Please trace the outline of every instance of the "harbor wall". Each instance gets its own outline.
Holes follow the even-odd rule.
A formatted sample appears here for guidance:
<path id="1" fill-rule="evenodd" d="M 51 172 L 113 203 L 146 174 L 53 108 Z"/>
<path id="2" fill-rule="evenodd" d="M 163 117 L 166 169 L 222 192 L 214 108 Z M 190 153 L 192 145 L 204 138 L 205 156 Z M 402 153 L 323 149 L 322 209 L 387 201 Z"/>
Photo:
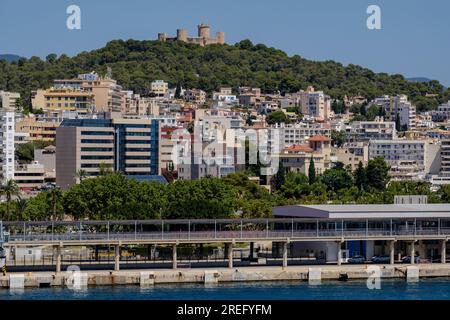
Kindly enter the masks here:
<path id="1" fill-rule="evenodd" d="M 257 267 L 210 269 L 189 269 L 141 270 L 105 271 L 81 271 L 88 286 L 107 285 L 140 285 L 142 275 L 146 272 L 146 284 L 150 278 L 152 284 L 210 283 L 238 282 L 243 281 L 307 281 L 310 266 L 292 266 L 287 268 L 275 267 Z M 23 287 L 35 287 L 66 286 L 68 282 L 73 281 L 73 273 L 69 272 L 30 272 L 26 273 L 10 273 L 4 276 L 0 276 L 0 288 L 9 288 L 11 275 L 15 278 L 23 276 Z M 313 266 L 321 270 L 321 280 L 337 280 L 343 277 L 348 280 L 357 279 L 367 279 L 370 274 L 369 269 L 370 265 L 350 265 L 346 266 Z M 450 266 L 442 264 L 432 265 L 414 265 L 418 270 L 419 277 L 450 277 Z M 380 265 L 381 278 L 401 278 L 406 279 L 408 265 L 395 266 L 389 265 Z"/>

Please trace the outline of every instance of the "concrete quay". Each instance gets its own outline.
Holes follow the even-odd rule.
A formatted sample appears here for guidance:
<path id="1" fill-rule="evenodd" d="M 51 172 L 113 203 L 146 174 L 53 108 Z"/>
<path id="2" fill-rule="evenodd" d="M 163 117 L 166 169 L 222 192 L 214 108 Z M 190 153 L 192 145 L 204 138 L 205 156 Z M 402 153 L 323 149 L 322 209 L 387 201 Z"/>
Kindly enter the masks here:
<path id="1" fill-rule="evenodd" d="M 374 265 L 344 265 L 338 266 L 334 265 L 310 266 L 266 267 L 223 268 L 213 269 L 204 268 L 200 269 L 177 269 L 102 271 L 83 271 L 79 273 L 78 284 L 82 286 L 109 285 L 137 285 L 146 286 L 158 284 L 205 283 L 204 284 L 246 281 L 308 281 L 310 273 L 314 273 L 315 281 L 319 270 L 319 277 L 323 280 L 338 280 L 344 273 L 347 279 L 367 279 Z M 5 276 L 0 276 L 0 288 L 28 288 L 60 286 L 66 286 L 74 281 L 74 273 L 70 272 L 30 272 L 28 273 L 9 273 Z M 446 264 L 416 264 L 414 265 L 379 265 L 381 273 L 381 278 L 392 278 L 405 279 L 414 273 L 414 277 L 450 277 L 450 266 Z"/>

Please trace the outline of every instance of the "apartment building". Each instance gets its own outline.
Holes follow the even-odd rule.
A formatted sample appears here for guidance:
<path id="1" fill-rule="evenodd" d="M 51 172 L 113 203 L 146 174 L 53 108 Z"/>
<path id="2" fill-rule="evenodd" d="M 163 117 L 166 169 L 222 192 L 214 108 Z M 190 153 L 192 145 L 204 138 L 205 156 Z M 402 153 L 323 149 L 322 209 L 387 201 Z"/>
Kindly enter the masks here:
<path id="1" fill-rule="evenodd" d="M 168 83 L 163 80 L 156 80 L 152 82 L 151 81 L 150 89 L 153 94 L 158 97 L 163 97 L 167 94 L 169 89 L 168 84 Z"/>
<path id="2" fill-rule="evenodd" d="M 450 101 L 446 102 L 448 103 L 439 106 L 437 110 L 431 111 L 431 113 L 432 121 L 437 122 L 445 122 L 449 120 L 450 118 Z"/>
<path id="3" fill-rule="evenodd" d="M 32 92 L 32 105 L 33 109 L 41 109 L 45 112 L 52 112 L 56 114 L 61 114 L 65 111 L 75 111 L 83 114 L 95 112 L 96 110 L 94 95 L 90 92 L 72 88 L 54 88 L 39 90 Z"/>
<path id="4" fill-rule="evenodd" d="M 30 164 L 25 164 L 16 166 L 14 175 L 14 179 L 21 190 L 27 191 L 40 188 L 44 184 L 45 180 L 45 172 L 44 165 L 39 163 L 38 161 L 34 161 Z"/>
<path id="5" fill-rule="evenodd" d="M 213 100 L 213 107 L 218 108 L 227 108 L 238 105 L 239 104 L 239 100 L 236 95 L 234 95 L 233 96 L 231 87 L 221 87 L 218 92 L 213 92 L 212 98 Z"/>
<path id="6" fill-rule="evenodd" d="M 61 120 L 57 118 L 51 118 L 47 119 L 43 118 L 38 118 L 34 115 L 30 115 L 17 120 L 15 124 L 15 128 L 16 134 L 22 134 L 26 135 L 28 141 L 53 141 L 56 136 L 56 128 L 60 126 Z"/>
<path id="7" fill-rule="evenodd" d="M 259 88 L 245 87 L 239 87 L 239 104 L 245 106 L 259 106 L 262 100 L 261 93 L 261 89 Z"/>
<path id="8" fill-rule="evenodd" d="M 403 94 L 392 97 L 386 96 L 374 99 L 374 103 L 384 108 L 386 113 L 387 120 L 394 122 L 398 121 L 400 125 L 404 131 L 414 129 L 416 126 L 416 107 L 409 102 L 407 96 Z"/>
<path id="9" fill-rule="evenodd" d="M 376 121 L 356 121 L 351 123 L 347 130 L 347 139 L 352 142 L 362 141 L 379 140 L 392 140 L 396 138 L 397 134 L 395 126 L 395 122 L 389 122 L 385 121 L 381 118 L 376 118 Z"/>
<path id="10" fill-rule="evenodd" d="M 65 119 L 57 130 L 56 147 L 56 183 L 63 188 L 67 188 L 76 183 L 75 174 L 81 169 L 87 172 L 87 176 L 98 176 L 102 168 L 108 167 L 117 172 L 122 172 L 128 176 L 142 176 L 157 175 L 159 171 L 159 121 L 147 119 Z"/>
<path id="11" fill-rule="evenodd" d="M 206 100 L 206 92 L 202 90 L 198 89 L 190 89 L 185 91 L 185 97 L 186 101 L 199 105 L 201 105 L 205 104 Z"/>
<path id="12" fill-rule="evenodd" d="M 306 91 L 301 91 L 297 93 L 298 101 L 299 106 L 302 114 L 306 115 L 323 120 L 328 119 L 330 115 L 331 109 L 331 100 L 329 96 L 325 95 L 323 91 L 315 91 L 314 87 L 309 86 Z"/>
<path id="13" fill-rule="evenodd" d="M 339 148 L 332 147 L 331 153 L 333 162 L 340 162 L 344 164 L 344 166 L 350 166 L 353 171 L 357 169 L 360 162 L 365 166 L 367 165 L 369 158 L 369 152 L 368 143 L 362 142 L 350 142 Z"/>
<path id="14" fill-rule="evenodd" d="M 53 88 L 62 90 L 67 89 L 71 89 L 74 91 L 79 91 L 91 94 L 93 99 L 92 103 L 96 112 L 121 112 L 126 108 L 123 106 L 124 102 L 123 97 L 125 93 L 122 88 L 117 82 L 117 81 L 111 78 L 111 69 L 106 76 L 102 77 L 95 73 L 94 72 L 86 74 L 79 74 L 76 78 L 70 79 L 62 79 L 54 80 Z"/>
<path id="15" fill-rule="evenodd" d="M 310 138 L 308 144 L 295 144 L 284 148 L 279 156 L 284 168 L 290 172 L 302 173 L 308 176 L 310 163 L 312 158 L 314 162 L 314 166 L 317 174 L 321 174 L 330 167 L 331 161 L 331 149 L 330 145 L 331 139 L 324 136 L 315 136 Z"/>
<path id="16" fill-rule="evenodd" d="M 391 166 L 390 173 L 393 180 L 418 180 L 425 179 L 426 176 L 438 173 L 440 166 L 440 150 L 439 145 L 433 144 L 425 140 L 382 140 L 378 141 L 371 141 L 369 145 L 369 158 L 372 159 L 379 156 L 383 157 L 387 163 Z"/>
<path id="17" fill-rule="evenodd" d="M 440 172 L 442 176 L 450 177 L 450 137 L 446 139 L 441 141 L 441 172 Z"/>
<path id="18" fill-rule="evenodd" d="M 283 146 L 297 145 L 306 143 L 310 137 L 317 136 L 325 136 L 329 138 L 331 137 L 331 125 L 324 123 L 311 123 L 299 122 L 301 123 L 287 124 L 282 123 L 273 125 L 273 129 L 279 130 L 281 139 L 281 142 Z"/>
<path id="19" fill-rule="evenodd" d="M 21 98 L 20 97 L 20 94 L 15 92 L 1 91 L 0 92 L 0 110 L 7 111 L 16 111 L 17 107 L 17 99 Z"/>
<path id="20" fill-rule="evenodd" d="M 1 111 L 0 114 L 0 167 L 1 171 L 0 174 L 0 178 L 2 183 L 6 182 L 7 180 L 14 179 L 15 165 L 15 112 L 7 112 Z"/>

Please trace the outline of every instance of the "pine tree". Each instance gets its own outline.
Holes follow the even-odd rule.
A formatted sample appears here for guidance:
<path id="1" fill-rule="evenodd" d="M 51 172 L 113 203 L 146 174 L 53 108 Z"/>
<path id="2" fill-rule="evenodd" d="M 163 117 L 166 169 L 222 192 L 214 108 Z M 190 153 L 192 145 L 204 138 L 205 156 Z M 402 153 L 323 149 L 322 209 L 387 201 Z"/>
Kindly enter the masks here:
<path id="1" fill-rule="evenodd" d="M 277 173 L 273 176 L 272 181 L 271 180 L 272 187 L 275 191 L 280 189 L 283 184 L 285 183 L 286 179 L 286 172 L 284 167 L 281 161 L 280 160 Z"/>
<path id="2" fill-rule="evenodd" d="M 310 161 L 309 165 L 308 176 L 309 180 L 309 184 L 313 184 L 316 180 L 316 173 L 314 161 L 313 157 L 312 155 Z"/>
<path id="3" fill-rule="evenodd" d="M 181 97 L 181 85 L 182 84 L 178 83 L 177 84 L 174 96 L 176 100 L 177 99 L 180 99 Z"/>
<path id="4" fill-rule="evenodd" d="M 402 132 L 402 129 L 399 115 L 397 113 L 395 124 L 396 130 L 400 132 L 401 130 Z"/>
<path id="5" fill-rule="evenodd" d="M 359 191 L 364 191 L 364 187 L 366 183 L 366 172 L 361 161 L 360 161 L 358 165 L 358 168 L 355 170 L 354 175 L 355 183 Z"/>

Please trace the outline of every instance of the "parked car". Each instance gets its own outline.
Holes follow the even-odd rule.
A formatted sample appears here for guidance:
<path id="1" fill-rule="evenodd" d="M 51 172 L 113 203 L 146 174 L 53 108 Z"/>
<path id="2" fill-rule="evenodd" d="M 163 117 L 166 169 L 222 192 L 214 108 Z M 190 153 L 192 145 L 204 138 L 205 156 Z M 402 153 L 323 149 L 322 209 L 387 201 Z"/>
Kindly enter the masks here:
<path id="1" fill-rule="evenodd" d="M 365 257 L 358 255 L 356 256 L 354 256 L 348 259 L 348 263 L 355 264 L 360 263 L 364 263 L 365 261 Z"/>
<path id="2" fill-rule="evenodd" d="M 406 256 L 402 258 L 402 262 L 405 263 L 411 263 L 411 256 Z M 420 256 L 415 256 L 414 259 L 415 263 L 420 263 Z"/>
<path id="3" fill-rule="evenodd" d="M 390 263 L 390 256 L 388 255 L 378 255 L 380 256 L 375 256 L 371 258 L 371 261 L 374 263 L 380 263 L 378 264 L 386 263 Z"/>

